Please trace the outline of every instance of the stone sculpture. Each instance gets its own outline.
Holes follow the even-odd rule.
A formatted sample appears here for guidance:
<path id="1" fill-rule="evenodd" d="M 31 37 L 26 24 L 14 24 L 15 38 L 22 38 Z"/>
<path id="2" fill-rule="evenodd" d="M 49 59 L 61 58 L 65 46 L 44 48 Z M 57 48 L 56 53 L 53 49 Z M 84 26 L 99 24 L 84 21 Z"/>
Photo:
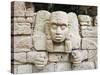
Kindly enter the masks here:
<path id="1" fill-rule="evenodd" d="M 49 23 L 46 27 L 46 32 L 45 30 L 47 38 L 46 44 L 47 42 L 47 46 L 45 47 L 47 47 L 47 51 L 50 52 L 64 52 L 68 53 L 71 52 L 72 48 L 72 47 L 70 39 L 70 32 L 68 24 L 68 18 L 67 13 L 61 11 L 58 11 L 51 13 L 50 20 L 49 18 Z"/>
<path id="2" fill-rule="evenodd" d="M 94 11 L 94 6 L 93 7 L 89 6 L 79 6 L 78 8 L 80 8 L 77 10 L 75 10 L 73 9 L 77 9 L 77 8 L 77 6 L 69 8 L 70 7 L 68 4 L 68 9 L 63 10 L 58 8 L 56 8 L 60 10 L 58 11 L 54 11 L 56 7 L 56 5 L 50 4 L 50 13 L 48 10 L 47 12 L 48 8 L 46 10 L 44 4 L 40 3 L 39 2 L 39 6 L 38 3 L 26 2 L 19 2 L 13 1 L 11 7 L 12 11 L 11 12 L 11 38 L 12 36 L 11 43 L 12 41 L 11 50 L 12 53 L 11 62 L 12 73 L 16 73 L 16 74 L 20 73 L 47 72 L 57 72 L 62 71 L 77 70 L 96 69 L 97 67 L 97 29 L 98 25 L 97 20 L 97 13 L 96 13 L 92 15 L 91 13 L 93 13 L 97 11 L 98 10 Z M 52 5 L 54 8 L 54 10 L 51 10 Z M 71 10 L 69 9 L 71 9 L 75 11 L 74 12 L 70 12 Z M 93 12 L 88 13 L 88 10 Z M 48 5 L 47 3 L 46 6 L 49 6 Z M 41 6 L 41 8 L 38 7 Z M 97 8 L 97 7 L 95 8 L 96 10 Z M 84 11 L 83 9 L 81 8 L 84 8 Z M 63 6 L 62 4 L 61 7 Z M 70 13 L 65 13 L 68 12 Z"/>
<path id="3" fill-rule="evenodd" d="M 30 63 L 36 64 L 34 65 L 39 69 L 43 69 L 43 68 L 47 63 L 48 59 L 47 54 L 46 52 L 28 52 L 27 62 L 28 61 Z"/>
<path id="4" fill-rule="evenodd" d="M 36 23 L 33 36 L 34 48 L 37 50 L 35 51 L 46 51 L 47 49 L 47 52 L 55 53 L 56 51 L 56 53 L 59 52 L 63 52 L 68 54 L 72 52 L 72 49 L 76 49 L 80 47 L 80 41 L 79 30 L 79 26 L 77 17 L 75 13 L 71 13 L 73 12 L 67 14 L 66 12 L 61 11 L 57 11 L 53 12 L 50 14 L 49 12 L 42 10 L 38 12 L 37 13 Z M 34 59 L 39 59 L 38 60 L 37 62 L 32 62 L 36 64 L 37 64 L 37 63 L 41 58 L 40 59 L 39 57 Z M 45 60 L 44 58 L 44 62 L 46 62 L 49 60 Z M 81 60 L 77 60 L 77 62 L 81 62 Z M 78 55 L 80 55 L 80 52 L 77 52 Z M 80 56 L 76 57 L 79 59 L 80 59 Z M 36 66 L 39 68 L 40 68 L 40 66 Z M 74 41 L 73 45 L 72 42 L 72 41 Z M 33 53 L 33 58 L 34 58 L 34 54 Z M 40 55 L 42 55 L 41 52 L 40 53 Z M 44 66 L 45 66 L 45 65 L 41 65 Z M 40 63 L 42 64 L 42 62 Z M 44 14 L 46 15 L 43 15 Z M 72 54 L 73 56 L 73 53 Z"/>
<path id="5" fill-rule="evenodd" d="M 79 27 L 78 20 L 76 14 L 72 12 L 68 13 L 61 11 L 57 11 L 50 13 L 47 11 L 43 10 L 36 12 L 36 21 L 32 37 L 33 41 L 33 48 L 34 50 L 30 52 L 27 53 L 27 62 L 30 63 L 34 64 L 37 68 L 38 69 L 44 69 L 45 66 L 49 64 L 48 63 L 50 60 L 52 63 L 52 57 L 47 58 L 50 54 L 48 56 L 48 53 L 51 53 L 52 56 L 52 53 L 58 53 L 58 56 L 60 52 L 61 53 L 67 56 L 65 57 L 67 58 L 68 56 L 68 60 L 66 59 L 66 61 L 59 59 L 58 59 L 59 55 L 58 57 L 56 56 L 58 60 L 57 61 L 60 62 L 60 61 L 64 61 L 64 63 L 69 63 L 67 62 L 74 63 L 71 65 L 79 64 L 84 60 L 88 58 L 86 55 L 87 55 L 86 51 L 85 53 L 79 50 L 76 49 L 80 49 L 80 42 L 81 40 L 79 32 Z M 69 54 L 71 54 L 71 58 L 69 58 Z M 57 60 L 53 60 L 53 62 L 57 62 L 55 61 Z M 83 21 L 82 24 L 84 24 Z M 71 62 L 70 61 L 71 59 Z"/>

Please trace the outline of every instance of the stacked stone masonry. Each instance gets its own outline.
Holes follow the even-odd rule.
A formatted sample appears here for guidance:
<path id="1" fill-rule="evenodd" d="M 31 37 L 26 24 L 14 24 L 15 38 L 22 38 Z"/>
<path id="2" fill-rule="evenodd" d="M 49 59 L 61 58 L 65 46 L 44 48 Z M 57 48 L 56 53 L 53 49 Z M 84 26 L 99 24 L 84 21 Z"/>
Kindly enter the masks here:
<path id="1" fill-rule="evenodd" d="M 14 1 L 16 2 L 12 2 L 12 7 L 11 5 L 12 10 L 11 21 L 11 36 L 12 40 L 11 53 L 12 51 L 11 63 L 12 73 L 18 74 L 21 73 L 26 73 L 45 72 L 51 72 L 64 71 L 75 70 L 79 70 L 96 69 L 97 67 L 97 27 L 98 29 L 97 22 L 97 16 L 93 17 L 92 17 L 88 15 L 80 15 L 82 14 L 76 15 L 76 14 L 71 12 L 68 17 L 63 17 L 54 11 L 54 13 L 44 10 L 39 10 L 41 11 L 35 12 L 34 4 L 26 2 L 22 2 Z M 70 29 L 70 25 L 73 24 L 73 26 L 69 31 L 71 32 L 71 37 L 69 36 L 68 37 L 65 43 L 59 46 L 59 44 L 55 45 L 56 44 L 51 41 L 52 36 L 51 38 L 49 35 L 50 32 L 48 30 L 48 26 L 46 30 L 45 31 L 46 26 L 50 24 L 48 22 L 51 14 L 57 14 L 53 16 L 50 18 L 54 17 L 51 21 L 55 22 L 54 18 L 58 18 L 56 16 L 63 18 L 65 18 L 65 20 L 69 18 L 68 24 L 69 22 L 69 27 Z M 66 22 L 63 19 L 59 20 L 56 22 L 62 21 Z M 75 56 L 75 59 L 73 59 L 73 56 Z M 72 44 L 69 42 L 73 42 Z M 58 13 L 62 13 L 62 10 L 61 12 Z M 66 46 L 61 46 L 64 45 Z M 76 29 L 73 29 L 74 28 Z M 77 35 L 74 35 L 75 34 Z M 80 61 L 77 61 L 78 60 Z"/>

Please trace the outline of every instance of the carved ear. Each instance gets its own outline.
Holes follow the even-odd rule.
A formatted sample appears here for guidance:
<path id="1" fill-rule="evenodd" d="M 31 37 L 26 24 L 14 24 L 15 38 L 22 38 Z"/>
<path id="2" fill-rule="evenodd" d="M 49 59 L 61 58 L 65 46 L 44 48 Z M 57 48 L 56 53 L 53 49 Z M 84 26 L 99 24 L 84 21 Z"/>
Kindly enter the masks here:
<path id="1" fill-rule="evenodd" d="M 67 53 L 71 53 L 72 51 L 72 44 L 70 40 L 65 40 L 65 52 Z"/>
<path id="2" fill-rule="evenodd" d="M 50 17 L 50 12 L 44 10 L 40 10 L 39 12 L 38 10 L 36 17 L 36 21 L 33 34 L 33 46 L 34 46 L 36 50 L 46 50 L 46 39 L 47 39 L 44 31 L 45 25 L 47 25 L 49 17 Z"/>
<path id="3" fill-rule="evenodd" d="M 72 48 L 75 49 L 79 48 L 80 46 L 80 42 L 81 40 L 79 32 L 79 28 L 78 19 L 76 14 L 72 12 L 71 12 L 69 13 L 68 14 L 68 22 L 70 29 L 69 29 L 71 33 L 71 37 L 70 38 L 73 43 L 72 44 Z"/>
<path id="4" fill-rule="evenodd" d="M 45 33 L 48 41 L 49 40 L 51 39 L 50 33 L 50 31 L 49 24 L 51 23 L 49 23 L 45 25 Z"/>
<path id="5" fill-rule="evenodd" d="M 52 40 L 47 40 L 46 43 L 46 47 L 48 52 L 53 52 L 53 44 Z"/>

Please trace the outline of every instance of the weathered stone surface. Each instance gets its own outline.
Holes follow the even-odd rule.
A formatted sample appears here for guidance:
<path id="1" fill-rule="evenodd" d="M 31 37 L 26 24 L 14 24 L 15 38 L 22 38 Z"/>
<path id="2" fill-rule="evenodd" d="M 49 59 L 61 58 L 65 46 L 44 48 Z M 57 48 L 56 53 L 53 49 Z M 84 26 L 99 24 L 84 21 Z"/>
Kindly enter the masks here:
<path id="1" fill-rule="evenodd" d="M 25 12 L 26 8 L 25 7 L 25 3 L 21 1 L 15 1 L 14 4 L 13 10 L 14 9 L 12 12 L 14 12 L 13 16 L 25 16 Z"/>
<path id="2" fill-rule="evenodd" d="M 53 43 L 53 50 L 47 52 L 68 52 L 65 50 L 65 46 L 64 43 Z"/>
<path id="3" fill-rule="evenodd" d="M 81 26 L 82 34 L 83 37 L 97 37 L 97 27 L 91 26 L 92 27 L 85 26 Z"/>
<path id="4" fill-rule="evenodd" d="M 92 61 L 93 62 L 97 61 L 97 50 L 88 50 L 88 61 Z"/>
<path id="5" fill-rule="evenodd" d="M 44 68 L 44 69 L 40 71 L 42 72 L 54 72 L 55 70 L 55 64 L 57 63 L 48 63 Z"/>
<path id="6" fill-rule="evenodd" d="M 16 35 L 19 34 L 31 34 L 31 27 L 30 23 L 15 23 L 13 24 L 12 22 L 12 34 Z M 13 26 L 14 26 L 14 27 L 13 28 Z"/>
<path id="7" fill-rule="evenodd" d="M 54 52 L 53 48 L 53 44 L 52 40 L 46 40 L 46 48 L 48 52 Z"/>
<path id="8" fill-rule="evenodd" d="M 14 17 L 11 19 L 13 22 L 14 23 L 25 23 L 25 17 Z"/>
<path id="9" fill-rule="evenodd" d="M 71 70 L 71 64 L 66 62 L 62 63 L 64 62 L 60 63 L 57 63 L 55 66 L 55 72 L 56 72 L 59 71 L 57 72 L 62 71 L 67 71 Z"/>
<path id="10" fill-rule="evenodd" d="M 82 53 L 82 61 L 86 60 L 87 58 L 88 60 L 88 50 L 83 50 L 81 51 Z"/>
<path id="11" fill-rule="evenodd" d="M 88 59 L 88 54 L 87 50 L 76 50 L 72 51 L 72 52 L 71 56 L 72 54 L 71 61 L 71 62 L 75 64 L 79 64 L 80 63 L 86 59 Z"/>
<path id="12" fill-rule="evenodd" d="M 45 25 L 47 24 L 50 14 L 48 11 L 42 10 L 40 11 L 38 11 L 36 17 L 36 22 L 34 30 L 34 34 L 33 32 L 34 35 L 33 36 L 34 46 L 36 50 L 46 50 L 46 37 L 44 31 Z"/>
<path id="13" fill-rule="evenodd" d="M 28 64 L 24 64 L 26 65 L 18 65 L 18 70 L 17 74 L 22 74 L 25 73 L 23 74 L 28 73 L 32 73 L 32 65 Z"/>
<path id="14" fill-rule="evenodd" d="M 68 13 L 68 22 L 70 30 L 71 34 L 70 32 L 70 37 L 72 44 L 72 49 L 76 49 L 80 48 L 80 43 L 81 39 L 79 33 L 79 28 L 78 19 L 76 14 L 72 12 Z M 74 42 L 73 43 L 73 41 L 74 41 Z"/>
<path id="15" fill-rule="evenodd" d="M 34 15 L 33 17 L 27 17 L 26 20 L 27 23 L 34 23 L 35 19 Z"/>
<path id="16" fill-rule="evenodd" d="M 97 38 L 82 38 L 82 49 L 88 50 L 89 49 L 97 49 Z"/>
<path id="17" fill-rule="evenodd" d="M 65 24 L 67 25 L 68 23 L 68 18 L 67 13 L 66 13 L 62 11 L 56 11 L 51 13 L 50 22 L 52 23 Z"/>
<path id="18" fill-rule="evenodd" d="M 67 53 L 71 53 L 72 51 L 72 41 L 70 40 L 66 40 L 65 43 L 65 52 Z"/>
<path id="19" fill-rule="evenodd" d="M 15 56 L 12 56 L 12 59 L 17 62 L 21 63 L 25 63 L 26 61 L 26 53 L 24 52 L 20 53 L 16 53 L 12 54 Z"/>
<path id="20" fill-rule="evenodd" d="M 11 15 L 14 16 L 21 16 L 19 17 L 25 16 L 25 11 L 19 10 L 21 11 L 13 11 L 15 12 Z"/>
<path id="21" fill-rule="evenodd" d="M 14 42 L 14 49 L 18 48 L 23 49 L 24 48 L 28 49 L 32 48 L 32 38 L 29 36 L 16 36 L 12 38 L 14 38 L 13 42 L 14 40 L 13 44 Z"/>
<path id="22" fill-rule="evenodd" d="M 49 55 L 49 62 L 62 62 L 67 61 L 65 62 L 69 61 L 69 54 L 63 53 L 49 53 L 48 57 Z"/>
<path id="23" fill-rule="evenodd" d="M 19 1 L 15 1 L 14 4 L 14 10 L 17 11 L 21 10 L 25 10 L 25 2 Z"/>
<path id="24" fill-rule="evenodd" d="M 90 16 L 86 15 L 78 15 L 79 22 L 81 26 L 91 26 L 92 24 L 92 18 Z"/>
<path id="25" fill-rule="evenodd" d="M 73 64 L 72 67 L 73 70 L 86 70 L 91 69 L 95 69 L 95 66 L 93 62 L 83 62 L 79 64 Z"/>
<path id="26" fill-rule="evenodd" d="M 48 22 L 50 15 L 51 14 L 47 11 L 43 10 L 39 11 L 38 10 L 36 17 L 36 24 L 34 29 L 34 33 L 37 32 L 43 32 L 44 34 L 44 30 L 45 26 Z"/>
<path id="27" fill-rule="evenodd" d="M 33 45 L 36 50 L 41 50 L 39 51 L 43 50 L 46 50 L 46 38 L 45 34 L 41 33 L 36 33 L 38 34 L 33 35 L 33 43 L 34 41 Z"/>
<path id="28" fill-rule="evenodd" d="M 45 52 L 28 52 L 27 55 L 27 62 L 35 64 L 35 66 L 39 69 L 43 68 L 47 63 L 48 61 L 47 53 Z"/>
<path id="29" fill-rule="evenodd" d="M 13 52 L 27 52 L 32 50 L 25 48 L 24 48 L 16 48 L 11 51 Z"/>
<path id="30" fill-rule="evenodd" d="M 40 72 L 39 68 L 38 70 L 37 67 L 35 65 L 32 65 L 32 73 Z"/>

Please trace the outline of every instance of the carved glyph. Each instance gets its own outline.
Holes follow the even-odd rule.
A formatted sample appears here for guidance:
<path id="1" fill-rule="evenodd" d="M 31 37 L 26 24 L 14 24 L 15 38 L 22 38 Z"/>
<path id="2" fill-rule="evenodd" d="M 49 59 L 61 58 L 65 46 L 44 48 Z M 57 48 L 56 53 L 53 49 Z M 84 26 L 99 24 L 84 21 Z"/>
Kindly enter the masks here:
<path id="1" fill-rule="evenodd" d="M 80 25 L 85 26 L 86 25 L 87 26 L 91 26 L 92 24 L 92 18 L 90 16 L 86 15 L 78 15 L 78 20 L 79 18 Z"/>
<path id="2" fill-rule="evenodd" d="M 72 51 L 72 52 L 71 56 L 72 54 L 71 61 L 74 65 L 75 64 L 79 64 L 86 59 L 88 59 L 88 52 L 86 50 L 80 51 L 82 50 L 76 50 Z"/>
<path id="3" fill-rule="evenodd" d="M 35 66 L 39 69 L 43 69 L 44 66 L 46 66 L 48 60 L 47 53 L 45 52 L 28 52 L 27 54 L 28 58 L 27 56 L 27 62 L 29 62 L 35 64 Z"/>

